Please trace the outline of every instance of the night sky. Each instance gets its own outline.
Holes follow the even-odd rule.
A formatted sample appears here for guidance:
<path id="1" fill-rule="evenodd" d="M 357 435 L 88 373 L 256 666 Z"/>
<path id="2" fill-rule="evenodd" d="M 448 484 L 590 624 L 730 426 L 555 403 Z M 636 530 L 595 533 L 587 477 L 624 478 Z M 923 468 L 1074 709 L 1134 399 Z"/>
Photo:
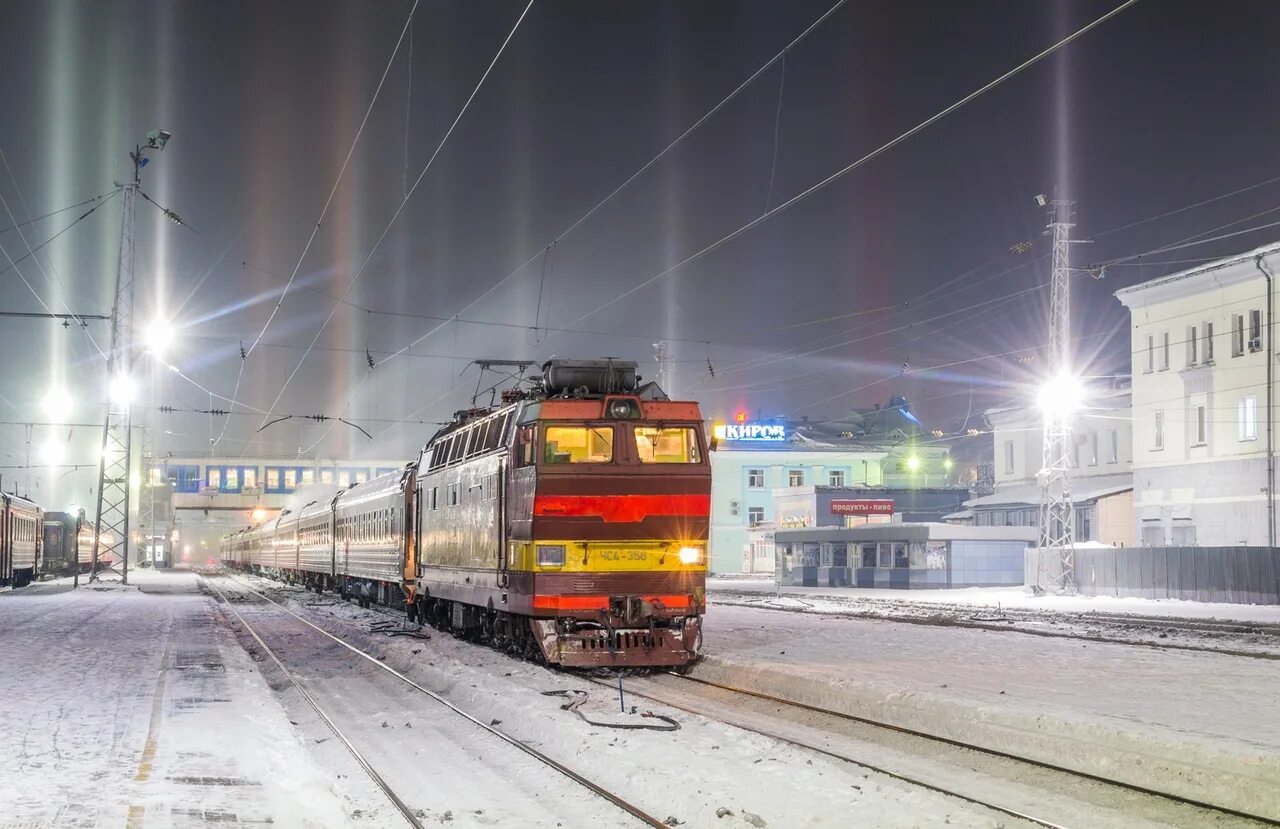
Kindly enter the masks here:
<path id="1" fill-rule="evenodd" d="M 1143 1 L 958 112 L 716 250 L 596 313 L 589 313 L 826 177 L 1110 9 L 1117 2 L 847 2 L 682 143 L 546 252 L 540 252 L 831 7 L 824 2 L 536 2 L 354 285 L 355 276 L 524 9 L 525 2 L 421 2 L 308 255 L 301 255 L 407 19 L 412 2 L 109 2 L 0 4 L 0 146 L 10 170 L 0 170 L 0 229 L 109 191 L 126 173 L 127 151 L 154 126 L 172 130 L 173 140 L 144 172 L 143 190 L 191 224 L 177 228 L 144 201 L 137 208 L 137 327 L 162 314 L 179 328 L 168 369 L 139 378 L 157 452 L 224 455 L 408 457 L 454 410 L 468 406 L 476 380 L 473 358 L 619 357 L 641 360 L 641 374 L 655 375 L 652 343 L 668 339 L 677 394 L 701 400 L 709 417 L 748 412 L 821 418 L 905 393 L 931 428 L 974 426 L 983 407 L 1027 394 L 1043 335 L 1049 268 L 1039 192 L 1077 201 L 1076 266 L 1141 253 L 1199 234 L 1212 237 L 1277 221 L 1280 181 L 1151 222 L 1123 226 L 1279 177 L 1277 74 L 1267 35 L 1280 27 L 1277 3 Z M 88 502 L 97 471 L 15 470 L 49 440 L 67 444 L 65 463 L 90 462 L 93 429 L 29 427 L 49 386 L 71 390 L 75 423 L 101 422 L 105 372 L 87 333 L 46 320 L 0 318 L 5 346 L 0 392 L 0 463 L 5 482 L 53 507 Z M 116 197 L 0 278 L 0 306 L 14 311 L 108 312 L 121 220 Z M 1127 315 L 1111 293 L 1126 285 L 1280 238 L 1278 226 L 1109 268 L 1105 280 L 1075 279 L 1076 362 L 1091 376 L 1128 370 Z M 89 204 L 0 234 L 0 268 L 71 224 Z M 343 415 L 372 433 L 294 418 L 257 432 L 267 413 Z M 239 351 L 257 338 L 296 267 L 297 277 L 258 346 L 242 364 Z M 377 362 L 417 341 L 413 348 L 369 372 L 366 351 Z M 107 328 L 91 321 L 87 331 L 105 349 Z M 228 409 L 231 417 L 154 410 Z"/>

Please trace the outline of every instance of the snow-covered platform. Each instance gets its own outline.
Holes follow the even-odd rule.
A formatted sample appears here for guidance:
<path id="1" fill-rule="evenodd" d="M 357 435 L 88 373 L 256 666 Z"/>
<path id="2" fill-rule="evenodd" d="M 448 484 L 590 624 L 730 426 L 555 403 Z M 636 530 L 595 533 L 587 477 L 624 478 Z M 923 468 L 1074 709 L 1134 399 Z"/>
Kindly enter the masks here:
<path id="1" fill-rule="evenodd" d="M 1024 587 L 998 587 L 916 590 L 899 589 L 783 586 L 780 591 L 782 596 L 803 597 L 811 601 L 829 598 L 844 602 L 854 600 L 859 602 L 896 604 L 911 603 L 925 607 L 941 604 L 956 604 L 988 609 L 999 607 L 1077 613 L 1097 612 L 1167 617 L 1173 619 L 1214 619 L 1261 623 L 1280 623 L 1280 605 L 1265 605 L 1214 603 L 1167 599 L 1033 595 Z M 777 589 L 774 580 L 764 577 L 730 577 L 709 577 L 707 587 L 712 602 L 718 597 L 736 594 L 775 595 Z"/>
<path id="2" fill-rule="evenodd" d="M 1267 659 L 951 627 L 717 604 L 714 591 L 705 626 L 705 659 L 695 670 L 695 676 L 865 717 L 1257 814 L 1280 817 L 1280 705 L 1276 693 L 1277 661 Z M 744 590 L 742 581 L 727 580 L 712 585 L 713 590 Z M 953 591 L 933 591 L 923 597 L 958 600 Z"/>
<path id="3" fill-rule="evenodd" d="M 69 580 L 35 585 L 0 596 L 0 745 L 0 814 L 17 826 L 186 826 L 225 823 L 277 822 L 285 814 L 293 826 L 324 826 L 345 810 L 253 662 L 225 628 L 215 623 L 213 605 L 199 593 L 192 573 L 131 572 L 129 587 L 83 584 L 72 592 Z"/>

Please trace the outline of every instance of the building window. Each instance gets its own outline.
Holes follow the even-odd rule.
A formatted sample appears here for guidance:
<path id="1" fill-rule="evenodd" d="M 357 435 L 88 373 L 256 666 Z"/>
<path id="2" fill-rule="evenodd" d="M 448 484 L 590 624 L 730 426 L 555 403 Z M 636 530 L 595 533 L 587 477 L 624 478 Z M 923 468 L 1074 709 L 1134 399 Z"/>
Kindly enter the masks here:
<path id="1" fill-rule="evenodd" d="M 1163 410 L 1159 410 L 1154 413 L 1154 422 L 1153 449 L 1160 450 L 1164 448 L 1164 414 Z"/>
<path id="2" fill-rule="evenodd" d="M 200 465 L 172 465 L 167 468 L 169 479 L 175 484 L 175 492 L 182 493 L 198 493 L 200 486 Z"/>
<path id="3" fill-rule="evenodd" d="M 206 477 L 206 483 L 209 488 L 220 489 L 222 481 L 222 471 L 221 467 L 212 467 L 207 468 Z"/>
<path id="4" fill-rule="evenodd" d="M 1186 348 L 1187 354 L 1187 367 L 1196 366 L 1198 362 L 1198 329 L 1194 326 L 1190 326 L 1187 330 Z"/>
<path id="5" fill-rule="evenodd" d="M 1195 432 L 1195 439 L 1192 446 L 1202 446 L 1206 444 L 1207 429 L 1206 420 L 1206 407 L 1202 405 L 1195 407 L 1195 418 L 1194 422 Z"/>
<path id="6" fill-rule="evenodd" d="M 244 468 L 242 471 L 242 483 L 245 488 L 257 488 L 257 468 Z"/>
<path id="7" fill-rule="evenodd" d="M 1092 524 L 1091 520 L 1092 510 L 1088 505 L 1083 507 L 1077 507 L 1075 513 L 1075 538 L 1082 541 L 1090 541 L 1094 540 L 1092 532 Z"/>
<path id="8" fill-rule="evenodd" d="M 448 500 L 446 505 L 450 506 L 456 506 L 459 502 L 459 483 L 454 483 L 448 484 L 447 493 Z"/>
<path id="9" fill-rule="evenodd" d="M 761 468 L 754 468 L 747 471 L 747 487 L 753 489 L 762 489 L 765 485 L 765 470 Z"/>
<path id="10" fill-rule="evenodd" d="M 1165 542 L 1165 538 L 1163 525 L 1157 520 L 1143 520 L 1141 528 L 1141 542 L 1143 546 L 1151 547 L 1156 546 L 1164 546 Z"/>
<path id="11" fill-rule="evenodd" d="M 880 543 L 878 546 L 878 566 L 882 568 L 891 568 L 893 565 L 893 545 L 888 543 Z"/>
<path id="12" fill-rule="evenodd" d="M 1099 451 L 1098 435 L 1095 431 L 1088 435 L 1089 447 L 1089 466 L 1097 466 L 1099 462 Z"/>
<path id="13" fill-rule="evenodd" d="M 1173 546 L 1196 546 L 1196 539 L 1195 528 L 1190 519 L 1177 519 L 1175 518 L 1172 523 L 1171 542 Z"/>
<path id="14" fill-rule="evenodd" d="M 1202 355 L 1202 360 L 1204 364 L 1212 364 L 1214 359 L 1213 350 L 1213 323 L 1207 321 L 1202 324 L 1203 340 Z"/>
<path id="15" fill-rule="evenodd" d="M 281 470 L 277 467 L 266 467 L 266 491 L 270 493 L 279 492 L 281 487 Z"/>
<path id="16" fill-rule="evenodd" d="M 292 492 L 297 488 L 298 482 L 298 470 L 295 468 L 285 468 L 283 471 L 283 487 L 285 491 Z"/>
<path id="17" fill-rule="evenodd" d="M 1162 343 L 1159 370 L 1168 370 L 1170 366 L 1170 336 L 1168 331 L 1162 333 Z"/>
<path id="18" fill-rule="evenodd" d="M 1005 474 L 1010 475 L 1014 473 L 1014 441 L 1005 441 L 1004 446 L 1004 460 Z"/>
<path id="19" fill-rule="evenodd" d="M 1255 309 L 1250 311 L 1249 334 L 1249 341 L 1248 346 L 1250 352 L 1255 352 L 1262 349 L 1262 311 Z"/>
<path id="20" fill-rule="evenodd" d="M 335 478 L 335 471 L 331 468 L 322 468 L 319 472 L 319 477 L 320 483 L 330 485 L 334 484 Z"/>
<path id="21" fill-rule="evenodd" d="M 1243 315 L 1237 314 L 1232 314 L 1232 357 L 1238 357 L 1244 353 L 1244 319 Z"/>
<path id="22" fill-rule="evenodd" d="M 1147 340 L 1147 359 L 1145 373 L 1151 373 L 1154 371 L 1155 361 L 1155 339 L 1153 335 L 1148 335 Z"/>
<path id="23" fill-rule="evenodd" d="M 1257 399 L 1254 395 L 1240 399 L 1238 406 L 1238 440 L 1243 441 L 1252 441 L 1257 439 Z"/>
<path id="24" fill-rule="evenodd" d="M 1109 463 L 1117 463 L 1119 460 L 1119 434 L 1118 430 L 1110 430 L 1109 435 L 1110 448 L 1109 453 Z"/>
<path id="25" fill-rule="evenodd" d="M 872 543 L 865 543 L 861 545 L 860 562 L 860 566 L 864 568 L 874 568 L 876 565 L 876 559 L 877 551 L 876 544 Z"/>
<path id="26" fill-rule="evenodd" d="M 789 470 L 788 475 L 788 487 L 799 487 L 804 485 L 804 474 L 803 470 Z"/>
<path id="27" fill-rule="evenodd" d="M 751 527 L 756 527 L 764 522 L 764 507 L 748 507 L 748 525 Z"/>
<path id="28" fill-rule="evenodd" d="M 904 569 L 909 567 L 909 559 L 908 544 L 899 542 L 893 544 L 893 564 L 894 568 L 902 568 Z"/>
<path id="29" fill-rule="evenodd" d="M 829 485 L 832 487 L 844 487 L 846 484 L 846 476 L 844 470 L 831 470 L 829 473 Z"/>

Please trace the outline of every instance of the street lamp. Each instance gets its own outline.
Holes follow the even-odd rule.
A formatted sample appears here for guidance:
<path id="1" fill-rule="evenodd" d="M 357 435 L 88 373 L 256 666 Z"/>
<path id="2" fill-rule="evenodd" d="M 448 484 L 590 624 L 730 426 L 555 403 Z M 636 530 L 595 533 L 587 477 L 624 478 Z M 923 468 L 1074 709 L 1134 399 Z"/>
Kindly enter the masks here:
<path id="1" fill-rule="evenodd" d="M 1079 377 L 1064 371 L 1046 380 L 1039 389 L 1037 400 L 1039 406 L 1046 417 L 1068 419 L 1082 408 L 1085 396 L 1083 384 Z"/>
<path id="2" fill-rule="evenodd" d="M 144 334 L 144 341 L 147 349 L 158 356 L 162 356 L 173 342 L 176 333 L 171 323 L 157 316 L 146 328 Z"/>
<path id="3" fill-rule="evenodd" d="M 122 405 L 126 406 L 131 403 L 136 391 L 136 386 L 132 378 L 127 373 L 119 373 L 109 381 L 108 392 L 111 399 Z"/>
<path id="4" fill-rule="evenodd" d="M 41 401 L 42 410 L 50 420 L 57 421 L 64 419 L 68 416 L 73 405 L 73 401 L 65 389 L 55 386 L 46 392 Z"/>
<path id="5" fill-rule="evenodd" d="M 43 464 L 49 467 L 55 467 L 61 464 L 65 455 L 65 447 L 63 443 L 53 438 L 51 438 L 40 447 L 40 457 Z"/>

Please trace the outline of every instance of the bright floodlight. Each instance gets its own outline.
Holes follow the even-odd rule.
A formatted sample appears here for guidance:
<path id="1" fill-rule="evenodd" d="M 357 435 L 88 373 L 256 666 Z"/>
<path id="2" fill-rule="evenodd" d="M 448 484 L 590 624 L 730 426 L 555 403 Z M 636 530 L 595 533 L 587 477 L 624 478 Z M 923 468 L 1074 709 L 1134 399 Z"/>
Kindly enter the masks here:
<path id="1" fill-rule="evenodd" d="M 259 507 L 254 509 L 252 512 L 252 520 L 259 523 L 265 520 L 267 514 L 265 510 Z"/>
<path id="2" fill-rule="evenodd" d="M 1080 410 L 1084 401 L 1084 389 L 1080 378 L 1065 372 L 1048 379 L 1041 387 L 1038 396 L 1038 404 L 1044 414 L 1054 417 L 1068 417 Z"/>
<path id="3" fill-rule="evenodd" d="M 61 464 L 65 455 L 65 447 L 63 443 L 54 439 L 50 439 L 40 447 L 40 457 L 43 464 L 50 467 L 54 467 Z"/>
<path id="4" fill-rule="evenodd" d="M 123 405 L 127 405 L 132 402 L 136 389 L 133 379 L 129 375 L 121 373 L 111 379 L 108 389 L 109 396 L 116 402 Z"/>
<path id="5" fill-rule="evenodd" d="M 65 418 L 69 413 L 73 404 L 70 395 L 63 389 L 59 387 L 53 387 L 45 394 L 41 401 L 42 409 L 51 420 L 59 420 Z"/>
<path id="6" fill-rule="evenodd" d="M 919 457 L 911 454 L 906 460 L 906 463 L 908 471 L 914 473 L 920 470 L 921 462 Z"/>
<path id="7" fill-rule="evenodd" d="M 158 355 L 163 355 L 172 343 L 175 335 L 173 327 L 169 322 L 158 317 L 147 326 L 145 333 L 145 343 L 148 350 Z"/>

